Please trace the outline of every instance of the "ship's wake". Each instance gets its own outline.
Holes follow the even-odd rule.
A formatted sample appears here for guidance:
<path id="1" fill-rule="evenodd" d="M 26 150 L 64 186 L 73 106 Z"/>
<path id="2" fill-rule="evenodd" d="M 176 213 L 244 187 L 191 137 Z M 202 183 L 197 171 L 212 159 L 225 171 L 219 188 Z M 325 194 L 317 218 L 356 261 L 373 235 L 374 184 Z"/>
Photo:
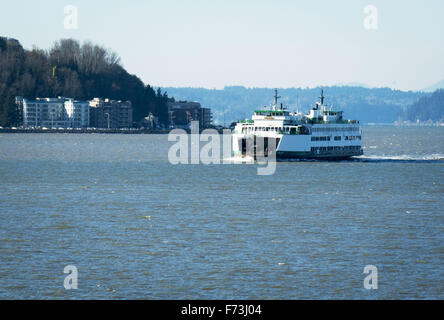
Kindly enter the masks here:
<path id="1" fill-rule="evenodd" d="M 357 156 L 342 160 L 314 159 L 266 159 L 270 161 L 283 162 L 375 162 L 373 163 L 382 162 L 407 163 L 426 163 L 430 162 L 437 163 L 444 163 L 444 154 L 431 154 L 427 155 L 369 155 Z M 227 161 L 234 164 L 240 164 L 244 163 L 251 164 L 257 163 L 259 162 L 252 157 L 233 157 L 229 158 L 224 158 L 223 161 Z"/>
<path id="2" fill-rule="evenodd" d="M 408 162 L 406 163 L 415 162 L 422 162 L 420 163 L 429 162 L 444 162 L 444 154 L 438 153 L 437 154 L 419 155 L 366 155 L 354 157 L 345 161 L 364 162 Z"/>

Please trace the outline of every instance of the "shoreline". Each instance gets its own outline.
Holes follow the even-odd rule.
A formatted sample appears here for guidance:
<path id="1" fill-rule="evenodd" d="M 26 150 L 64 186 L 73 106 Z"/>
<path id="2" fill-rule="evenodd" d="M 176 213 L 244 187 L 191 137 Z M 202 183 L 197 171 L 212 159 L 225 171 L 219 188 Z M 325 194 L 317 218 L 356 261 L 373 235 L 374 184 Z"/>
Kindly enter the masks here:
<path id="1" fill-rule="evenodd" d="M 43 133 L 75 134 L 169 134 L 172 129 L 136 129 L 134 128 L 118 129 L 90 128 L 76 129 L 66 129 L 62 128 L 58 129 L 54 128 L 53 129 L 49 128 L 45 129 L 39 128 L 29 129 L 31 128 L 6 128 L 0 127 L 0 133 L 38 134 Z M 363 123 L 362 126 L 365 127 L 382 126 L 405 127 L 444 127 L 443 123 L 396 123 Z M 223 132 L 221 128 L 216 129 L 219 133 Z M 191 132 L 188 128 L 187 133 Z"/>
<path id="2" fill-rule="evenodd" d="M 17 134 L 74 134 L 169 134 L 172 129 L 158 129 L 154 130 L 136 129 L 97 129 L 99 128 L 91 129 L 93 128 L 85 129 L 36 129 L 14 128 L 0 128 L 0 134 L 4 133 Z M 188 133 L 190 133 L 190 130 L 184 130 Z M 222 130 L 218 130 L 219 133 L 222 133 Z M 198 131 L 201 132 L 202 130 Z"/>
<path id="3" fill-rule="evenodd" d="M 39 129 L 11 128 L 0 128 L 0 133 L 18 133 L 22 134 L 49 133 L 72 134 L 168 134 L 171 130 L 153 130 L 131 129 L 90 129 L 92 128 L 86 129 Z"/>

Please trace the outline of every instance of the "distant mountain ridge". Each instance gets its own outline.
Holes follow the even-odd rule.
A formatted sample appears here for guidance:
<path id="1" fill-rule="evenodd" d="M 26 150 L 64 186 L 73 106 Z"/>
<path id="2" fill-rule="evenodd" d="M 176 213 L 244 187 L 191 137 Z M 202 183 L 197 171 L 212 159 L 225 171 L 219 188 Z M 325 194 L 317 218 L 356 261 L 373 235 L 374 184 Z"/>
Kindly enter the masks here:
<path id="1" fill-rule="evenodd" d="M 426 92 L 431 92 L 435 91 L 439 89 L 444 89 L 444 79 L 442 79 L 442 80 L 433 85 L 428 87 L 424 89 L 422 90 Z"/>
<path id="2" fill-rule="evenodd" d="M 388 88 L 370 88 L 342 86 L 332 86 L 330 87 L 323 87 L 326 98 L 326 104 L 345 112 L 344 116 L 349 119 L 355 119 L 365 123 L 393 123 L 403 114 L 405 109 L 428 93 L 396 90 Z M 223 89 L 188 88 L 163 87 L 168 95 L 180 100 L 199 101 L 204 107 L 212 108 L 214 123 L 219 124 L 228 124 L 233 121 L 250 117 L 255 109 L 270 105 L 273 100 L 273 88 L 248 88 L 241 86 L 230 86 Z M 318 99 L 322 87 L 314 88 L 287 88 L 279 89 L 280 101 L 292 111 L 296 110 L 308 112 Z"/>
<path id="3" fill-rule="evenodd" d="M 334 86 L 339 86 L 354 87 L 358 87 L 367 88 L 369 89 L 374 88 L 373 87 L 364 83 L 358 82 L 352 82 L 348 83 L 339 83 Z"/>

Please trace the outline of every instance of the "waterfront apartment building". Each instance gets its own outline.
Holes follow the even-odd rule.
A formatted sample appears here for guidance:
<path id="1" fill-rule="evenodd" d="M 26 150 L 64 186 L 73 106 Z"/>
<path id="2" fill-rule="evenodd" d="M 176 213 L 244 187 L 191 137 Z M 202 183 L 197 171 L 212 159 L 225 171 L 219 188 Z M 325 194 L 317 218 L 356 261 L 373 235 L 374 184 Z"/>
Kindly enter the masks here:
<path id="1" fill-rule="evenodd" d="M 202 123 L 202 127 L 204 128 L 208 128 L 211 126 L 212 122 L 212 116 L 211 109 L 209 108 L 201 108 L 200 115 L 200 123 Z"/>
<path id="2" fill-rule="evenodd" d="M 106 99 L 95 98 L 89 102 L 91 117 L 91 126 L 97 128 L 131 128 L 133 125 L 133 112 L 132 105 L 130 101 L 125 101 L 125 102 Z"/>
<path id="3" fill-rule="evenodd" d="M 69 99 L 65 103 L 65 108 L 68 116 L 70 120 L 70 127 L 75 128 L 84 128 L 90 126 L 90 112 L 89 103 L 85 101 L 80 101 Z"/>
<path id="4" fill-rule="evenodd" d="M 34 100 L 30 100 L 17 97 L 15 102 L 21 107 L 23 116 L 23 126 L 28 127 L 66 128 L 85 128 L 89 126 L 89 106 L 88 102 L 82 101 L 78 101 L 73 99 L 61 97 L 55 98 L 37 98 Z"/>
<path id="5" fill-rule="evenodd" d="M 168 103 L 167 103 L 169 115 L 169 122 L 171 128 L 178 128 L 189 129 L 191 121 L 198 121 L 201 129 L 209 128 L 212 122 L 212 118 L 211 109 L 207 108 L 202 108 L 200 103 L 196 102 L 180 101 L 176 101 L 173 99 L 169 99 Z"/>

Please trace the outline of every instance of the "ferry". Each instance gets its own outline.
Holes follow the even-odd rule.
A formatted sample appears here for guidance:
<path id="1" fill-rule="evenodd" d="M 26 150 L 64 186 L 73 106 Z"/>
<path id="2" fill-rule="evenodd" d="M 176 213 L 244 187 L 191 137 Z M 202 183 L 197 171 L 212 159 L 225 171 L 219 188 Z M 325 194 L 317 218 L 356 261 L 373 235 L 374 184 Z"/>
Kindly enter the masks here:
<path id="1" fill-rule="evenodd" d="M 255 111 L 251 119 L 240 121 L 235 125 L 232 134 L 233 139 L 232 148 L 234 157 L 245 157 L 249 156 L 254 158 L 274 156 L 278 159 L 308 159 L 331 160 L 341 160 L 357 156 L 363 155 L 362 140 L 362 130 L 358 120 L 344 120 L 342 111 L 336 111 L 331 107 L 324 105 L 325 96 L 322 89 L 320 99 L 307 115 L 299 112 L 289 112 L 281 102 L 278 106 L 279 92 L 275 89 L 274 104 L 270 107 Z"/>

